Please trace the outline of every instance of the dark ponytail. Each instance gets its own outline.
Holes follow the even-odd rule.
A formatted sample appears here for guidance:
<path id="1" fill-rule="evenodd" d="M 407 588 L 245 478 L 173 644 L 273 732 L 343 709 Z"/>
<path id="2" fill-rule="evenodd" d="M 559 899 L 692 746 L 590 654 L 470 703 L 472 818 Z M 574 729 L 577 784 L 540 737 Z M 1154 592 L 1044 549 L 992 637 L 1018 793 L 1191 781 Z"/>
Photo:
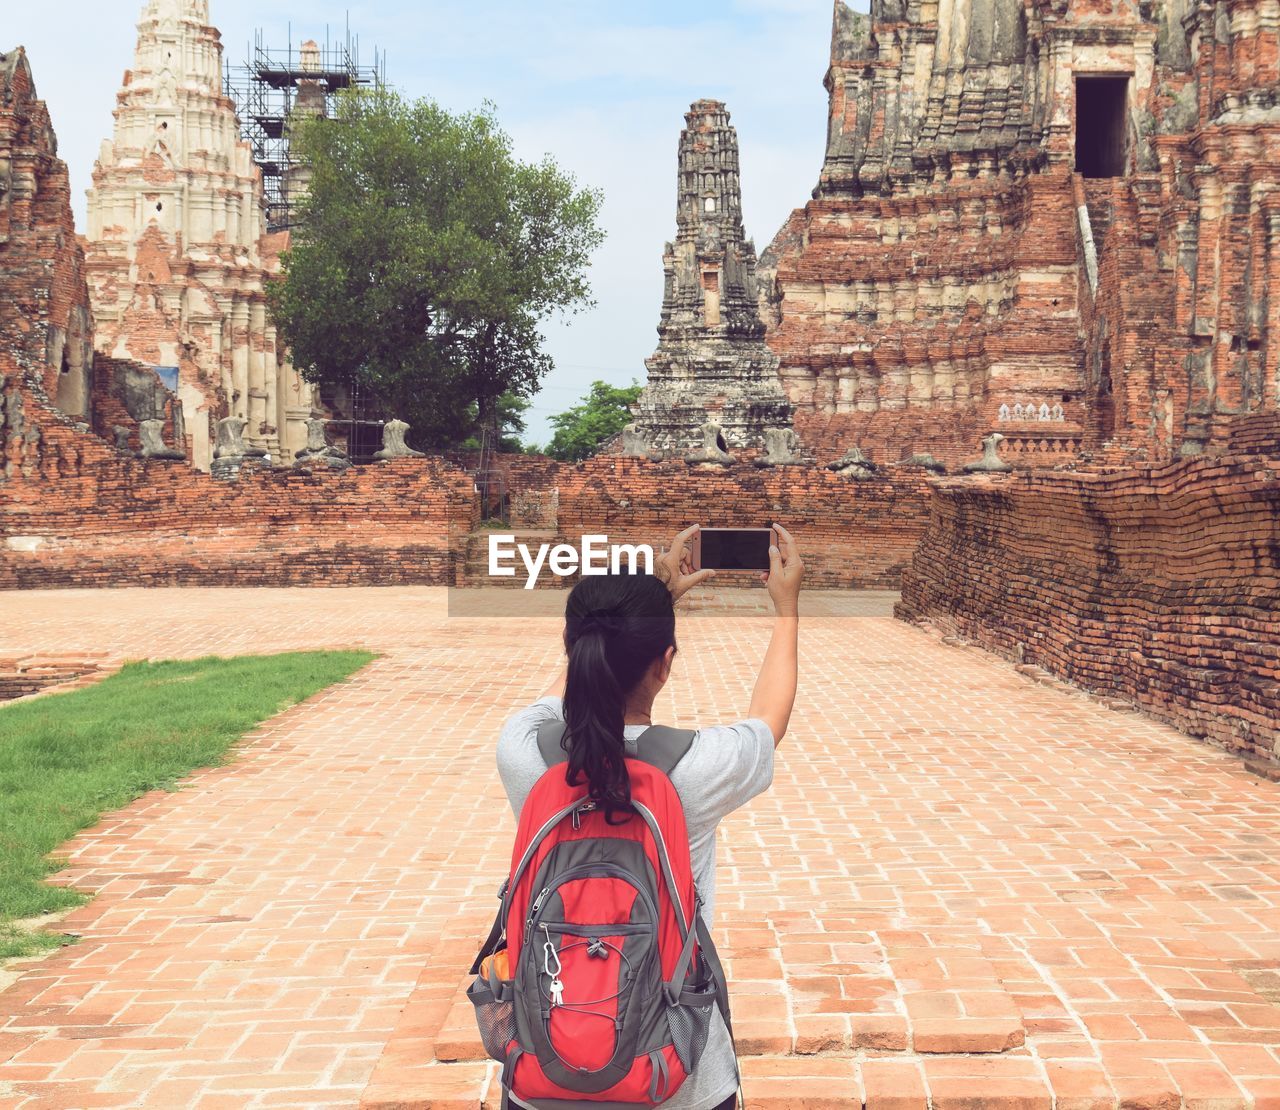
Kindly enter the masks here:
<path id="1" fill-rule="evenodd" d="M 575 787 L 585 778 L 591 796 L 604 808 L 607 822 L 614 823 L 614 814 L 632 814 L 629 776 L 625 765 L 624 720 L 626 701 L 655 660 L 676 644 L 673 602 L 665 583 L 648 573 L 583 576 L 567 598 L 564 640 L 569 662 L 564 702 L 567 725 L 563 743 L 569 757 L 565 781 Z"/>

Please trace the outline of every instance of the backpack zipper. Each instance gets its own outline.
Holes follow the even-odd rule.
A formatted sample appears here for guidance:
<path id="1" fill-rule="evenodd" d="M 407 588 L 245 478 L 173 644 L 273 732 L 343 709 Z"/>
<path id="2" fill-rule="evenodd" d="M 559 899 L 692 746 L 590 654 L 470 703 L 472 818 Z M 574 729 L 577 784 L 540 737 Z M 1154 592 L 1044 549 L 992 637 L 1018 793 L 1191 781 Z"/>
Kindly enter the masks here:
<path id="1" fill-rule="evenodd" d="M 532 930 L 533 923 L 544 900 L 550 892 L 550 887 L 544 887 L 538 894 L 530 906 L 529 912 L 526 922 L 524 937 L 525 941 L 527 942 Z"/>
<path id="2" fill-rule="evenodd" d="M 620 923 L 611 925 L 580 925 L 570 922 L 555 922 L 541 921 L 538 926 L 557 934 L 587 938 L 638 935 L 654 932 L 654 927 L 649 925 L 628 923 L 624 924 Z"/>
<path id="3" fill-rule="evenodd" d="M 579 865 L 563 873 L 549 886 L 542 889 L 531 906 L 524 934 L 524 943 L 527 944 L 545 898 L 553 891 L 576 878 L 589 877 L 593 874 L 601 876 L 621 878 L 636 891 L 650 910 L 653 929 L 657 930 L 659 914 L 653 899 L 644 888 L 637 876 L 620 866 L 609 864 L 592 863 Z"/>

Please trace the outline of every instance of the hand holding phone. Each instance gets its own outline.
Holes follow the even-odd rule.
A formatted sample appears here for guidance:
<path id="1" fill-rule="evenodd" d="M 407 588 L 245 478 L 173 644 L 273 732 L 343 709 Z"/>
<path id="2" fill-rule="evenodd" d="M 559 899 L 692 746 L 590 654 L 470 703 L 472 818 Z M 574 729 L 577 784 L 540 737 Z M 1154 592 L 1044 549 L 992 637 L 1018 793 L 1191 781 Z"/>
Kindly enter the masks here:
<path id="1" fill-rule="evenodd" d="M 795 540 L 783 526 L 775 524 L 774 529 L 778 537 L 778 543 L 769 547 L 770 568 L 764 579 L 778 616 L 798 616 L 798 597 L 803 579 L 804 567 Z"/>
<path id="2" fill-rule="evenodd" d="M 738 570 L 768 571 L 770 567 L 770 548 L 775 543 L 774 530 L 766 527 L 737 529 L 721 528 L 700 528 L 693 538 L 693 565 L 695 569 Z"/>
<path id="3" fill-rule="evenodd" d="M 699 526 L 695 524 L 686 528 L 675 536 L 669 548 L 665 548 L 655 561 L 655 573 L 667 586 L 674 602 L 690 589 L 713 576 L 714 569 L 699 569 L 695 563 L 694 552 Z"/>

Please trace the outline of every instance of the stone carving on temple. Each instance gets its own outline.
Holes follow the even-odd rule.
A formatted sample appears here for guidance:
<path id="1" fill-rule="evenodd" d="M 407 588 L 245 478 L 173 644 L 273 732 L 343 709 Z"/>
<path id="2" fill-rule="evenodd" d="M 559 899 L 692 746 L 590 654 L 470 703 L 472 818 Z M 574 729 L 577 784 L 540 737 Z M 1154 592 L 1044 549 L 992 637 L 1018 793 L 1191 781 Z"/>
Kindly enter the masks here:
<path id="1" fill-rule="evenodd" d="M 662 453 L 653 448 L 648 439 L 634 421 L 624 426 L 621 435 L 621 454 L 626 457 L 635 457 L 658 461 L 663 457 Z"/>
<path id="2" fill-rule="evenodd" d="M 1006 438 L 1000 433 L 994 432 L 982 439 L 983 454 L 981 458 L 967 463 L 963 466 L 964 473 L 994 473 L 1011 471 L 1013 467 L 999 456 L 999 445 Z"/>
<path id="3" fill-rule="evenodd" d="M 765 467 L 807 465 L 810 461 L 804 454 L 799 437 L 792 428 L 770 428 L 765 431 L 765 454 L 756 460 L 756 466 Z"/>
<path id="4" fill-rule="evenodd" d="M 246 466 L 257 467 L 270 466 L 270 459 L 265 449 L 246 445 L 244 438 L 245 420 L 240 417 L 227 417 L 217 422 L 216 442 L 211 472 L 213 477 L 223 480 L 235 479 Z"/>
<path id="5" fill-rule="evenodd" d="M 864 452 L 859 446 L 854 445 L 840 458 L 828 464 L 827 468 L 846 478 L 857 481 L 864 481 L 875 477 L 879 468 Z"/>
<path id="6" fill-rule="evenodd" d="M 180 399 L 191 435 L 192 463 L 207 470 L 213 457 L 212 425 L 224 415 L 244 418 L 246 443 L 275 455 L 296 450 L 305 443 L 305 423 L 314 405 L 313 389 L 290 364 L 267 312 L 266 289 L 287 243 L 287 234 L 266 235 L 261 175 L 241 134 L 232 102 L 224 95 L 220 33 L 210 24 L 208 0 L 147 0 L 139 22 L 135 60 L 117 97 L 113 137 L 103 144 L 89 193 L 86 267 L 100 353 L 155 367 Z"/>
<path id="7" fill-rule="evenodd" d="M 327 436 L 326 421 L 321 418 L 312 418 L 307 421 L 307 445 L 296 453 L 294 466 L 301 468 L 328 468 L 342 471 L 353 466 L 345 451 L 329 444 Z"/>
<path id="8" fill-rule="evenodd" d="M 228 417 L 218 421 L 215 452 L 215 459 L 243 459 L 246 455 L 246 446 L 243 439 L 243 433 L 247 422 L 241 417 Z"/>
<path id="9" fill-rule="evenodd" d="M 405 441 L 410 426 L 407 422 L 394 418 L 383 426 L 383 447 L 372 456 L 378 461 L 400 458 L 424 458 L 424 453 L 410 448 Z"/>
<path id="10" fill-rule="evenodd" d="M 922 453 L 913 455 L 906 459 L 904 465 L 918 467 L 939 475 L 945 474 L 947 470 L 946 466 L 929 453 Z"/>
<path id="11" fill-rule="evenodd" d="M 162 419 L 145 419 L 140 423 L 141 457 L 152 459 L 178 461 L 187 461 L 185 452 L 170 447 L 164 442 L 163 435 L 165 423 Z"/>
<path id="12" fill-rule="evenodd" d="M 634 409 L 636 427 L 651 447 L 670 454 L 701 449 L 702 427 L 713 411 L 728 448 L 762 450 L 766 429 L 791 427 L 791 408 L 778 380 L 777 359 L 764 342 L 765 326 L 759 314 L 755 248 L 743 229 L 737 136 L 723 102 L 702 99 L 691 106 L 679 144 L 677 237 L 664 251 L 665 284 L 657 350 L 646 362 L 648 381 Z"/>
<path id="13" fill-rule="evenodd" d="M 733 455 L 729 452 L 722 425 L 715 418 L 708 418 L 699 429 L 701 443 L 698 449 L 686 455 L 684 460 L 688 463 L 724 467 L 732 466 L 736 461 Z"/>

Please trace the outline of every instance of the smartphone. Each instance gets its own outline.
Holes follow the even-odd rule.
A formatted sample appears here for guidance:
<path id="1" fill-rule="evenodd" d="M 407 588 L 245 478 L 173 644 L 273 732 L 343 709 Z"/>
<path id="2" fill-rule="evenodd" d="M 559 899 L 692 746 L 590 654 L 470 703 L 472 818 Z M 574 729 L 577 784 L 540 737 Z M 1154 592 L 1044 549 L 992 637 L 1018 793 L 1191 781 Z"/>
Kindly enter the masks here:
<path id="1" fill-rule="evenodd" d="M 773 528 L 730 529 L 726 528 L 701 528 L 694 536 L 692 547 L 692 560 L 694 569 L 757 570 L 769 570 L 769 547 L 774 541 Z"/>

